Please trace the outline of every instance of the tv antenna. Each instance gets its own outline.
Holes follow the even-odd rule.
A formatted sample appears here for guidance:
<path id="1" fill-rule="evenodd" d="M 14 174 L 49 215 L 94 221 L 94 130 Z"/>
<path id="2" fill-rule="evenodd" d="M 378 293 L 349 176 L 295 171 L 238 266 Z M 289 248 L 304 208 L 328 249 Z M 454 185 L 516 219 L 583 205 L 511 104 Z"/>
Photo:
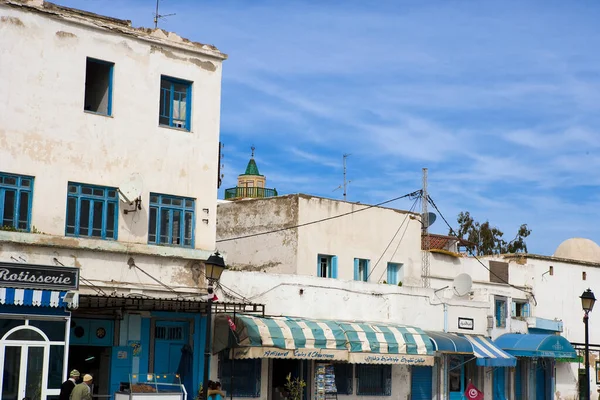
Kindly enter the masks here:
<path id="1" fill-rule="evenodd" d="M 430 225 L 428 207 L 428 194 L 427 189 L 428 169 L 423 167 L 422 188 L 421 200 L 422 206 L 421 222 L 422 224 L 422 284 L 424 288 L 430 288 L 430 238 L 428 229 Z"/>
<path id="2" fill-rule="evenodd" d="M 334 191 L 338 190 L 343 188 L 343 198 L 345 202 L 347 198 L 347 185 L 352 182 L 351 181 L 347 181 L 347 171 L 346 162 L 347 158 L 352 154 L 343 154 L 343 185 L 338 186 Z"/>
<path id="3" fill-rule="evenodd" d="M 159 15 L 159 6 L 160 0 L 156 0 L 156 8 L 154 16 L 154 28 L 157 29 L 159 19 L 164 19 L 167 17 L 177 15 L 174 13 L 161 15 L 160 13 Z"/>

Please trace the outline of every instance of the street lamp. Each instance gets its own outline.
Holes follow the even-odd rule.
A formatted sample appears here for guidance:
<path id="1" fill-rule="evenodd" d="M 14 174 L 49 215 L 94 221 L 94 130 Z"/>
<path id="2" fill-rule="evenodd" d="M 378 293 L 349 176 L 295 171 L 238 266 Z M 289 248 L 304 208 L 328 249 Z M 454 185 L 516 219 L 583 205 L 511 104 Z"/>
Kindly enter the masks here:
<path id="1" fill-rule="evenodd" d="M 583 320 L 585 328 L 585 387 L 585 392 L 584 396 L 582 400 L 590 400 L 590 384 L 589 367 L 590 369 L 589 360 L 589 340 L 588 319 L 588 315 L 592 310 L 594 306 L 596 299 L 592 291 L 588 288 L 580 297 L 584 314 Z"/>
<path id="2" fill-rule="evenodd" d="M 204 356 L 204 369 L 202 386 L 204 399 L 208 399 L 209 366 L 211 354 L 212 330 L 212 322 L 213 284 L 219 280 L 223 271 L 227 269 L 223 258 L 217 251 L 205 261 L 205 275 L 208 282 L 207 292 L 208 292 L 206 319 L 205 351 Z"/>

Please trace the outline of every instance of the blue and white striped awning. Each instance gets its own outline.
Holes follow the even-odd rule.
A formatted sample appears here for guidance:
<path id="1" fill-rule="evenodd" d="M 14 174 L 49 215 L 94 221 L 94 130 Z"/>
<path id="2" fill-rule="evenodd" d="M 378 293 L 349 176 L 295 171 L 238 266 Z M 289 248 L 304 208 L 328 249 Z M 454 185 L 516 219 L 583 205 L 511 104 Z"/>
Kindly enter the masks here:
<path id="1" fill-rule="evenodd" d="M 5 305 L 32 306 L 62 308 L 66 306 L 63 300 L 66 293 L 65 291 L 37 290 L 31 289 L 0 288 L 0 304 Z"/>
<path id="2" fill-rule="evenodd" d="M 490 339 L 482 336 L 460 335 L 469 341 L 473 347 L 474 354 L 477 359 L 476 364 L 480 366 L 497 367 L 512 367 L 516 366 L 516 358 L 507 353 L 494 344 Z"/>
<path id="3" fill-rule="evenodd" d="M 348 340 L 349 356 L 349 362 L 356 363 L 397 364 L 424 365 L 433 365 L 434 361 L 432 344 L 425 332 L 418 328 L 400 325 L 337 322 L 344 331 Z"/>
<path id="4" fill-rule="evenodd" d="M 433 350 L 430 340 L 424 332 L 417 328 L 396 325 L 357 323 L 317 320 L 283 317 L 259 317 L 247 315 L 234 315 L 220 314 L 215 317 L 215 337 L 213 351 L 218 352 L 226 348 L 233 348 L 232 354 L 236 358 L 286 358 L 347 361 L 353 363 L 433 365 Z M 233 335 L 228 334 L 230 330 L 235 331 Z M 230 342 L 232 336 L 235 343 Z"/>
<path id="5" fill-rule="evenodd" d="M 473 347 L 468 339 L 464 337 L 455 334 L 443 332 L 436 332 L 426 331 L 426 333 L 429 337 L 433 345 L 435 351 L 441 353 L 464 354 L 473 354 Z"/>

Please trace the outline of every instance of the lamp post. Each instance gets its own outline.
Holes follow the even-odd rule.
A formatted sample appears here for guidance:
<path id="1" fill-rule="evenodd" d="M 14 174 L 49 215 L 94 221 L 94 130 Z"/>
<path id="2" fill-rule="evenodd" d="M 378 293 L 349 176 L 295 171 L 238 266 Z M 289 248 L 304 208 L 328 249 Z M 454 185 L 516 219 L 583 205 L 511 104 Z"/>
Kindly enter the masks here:
<path id="1" fill-rule="evenodd" d="M 217 251 L 205 261 L 205 275 L 208 282 L 208 300 L 206 316 L 206 326 L 205 345 L 203 382 L 202 380 L 203 395 L 204 399 L 208 399 L 208 394 L 209 366 L 211 354 L 212 332 L 212 322 L 213 284 L 218 282 L 223 271 L 227 268 L 221 255 Z"/>
<path id="2" fill-rule="evenodd" d="M 580 297 L 584 314 L 583 320 L 585 328 L 585 379 L 586 381 L 584 387 L 585 389 L 585 393 L 582 400 L 590 400 L 590 384 L 589 367 L 590 369 L 589 360 L 589 338 L 588 319 L 588 315 L 592 310 L 594 306 L 596 299 L 592 291 L 588 288 Z"/>

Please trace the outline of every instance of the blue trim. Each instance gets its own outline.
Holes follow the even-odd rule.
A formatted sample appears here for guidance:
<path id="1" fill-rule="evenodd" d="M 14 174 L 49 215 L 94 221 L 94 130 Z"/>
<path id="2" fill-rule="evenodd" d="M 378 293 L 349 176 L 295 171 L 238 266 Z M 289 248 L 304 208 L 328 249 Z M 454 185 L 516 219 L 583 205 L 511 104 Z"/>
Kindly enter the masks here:
<path id="1" fill-rule="evenodd" d="M 196 222 L 195 213 L 195 199 L 191 198 L 154 193 L 150 193 L 150 214 L 153 210 L 156 213 L 155 226 L 151 227 L 151 220 L 149 217 L 148 236 L 148 243 L 150 244 L 175 246 L 193 248 L 195 244 L 195 226 Z M 163 242 L 161 235 L 162 215 L 165 210 L 168 214 L 168 219 L 170 222 L 167 227 L 167 242 Z M 174 215 L 179 214 L 179 231 L 177 237 L 180 243 L 174 243 L 174 237 L 173 233 L 174 223 Z M 191 228 L 190 236 L 186 238 L 186 216 L 191 215 Z M 174 205 L 173 201 L 179 201 L 181 205 Z M 187 202 L 191 202 L 191 205 L 186 205 Z M 150 236 L 154 235 L 154 241 Z M 189 239 L 189 243 L 185 242 Z"/>
<path id="2" fill-rule="evenodd" d="M 16 306 L 51 307 L 62 308 L 66 307 L 66 303 L 64 303 L 63 299 L 67 291 L 56 291 L 36 289 L 26 289 L 4 288 L 5 292 L 3 296 L 0 297 L 0 302 L 7 306 Z M 40 296 L 39 305 L 33 305 L 34 294 L 36 293 Z M 51 300 L 52 294 L 56 294 L 58 297 L 58 301 L 55 305 L 51 305 Z M 15 304 L 17 296 L 16 295 L 17 293 L 22 294 L 22 304 Z"/>
<path id="3" fill-rule="evenodd" d="M 500 349 L 496 344 L 486 337 L 469 335 L 459 335 L 467 339 L 468 339 L 473 347 L 473 352 L 477 359 L 475 363 L 479 366 L 496 367 L 514 367 L 517 361 L 516 358 Z"/>
<path id="4" fill-rule="evenodd" d="M 168 118 L 169 122 L 168 126 L 191 131 L 191 118 L 192 88 L 193 82 L 164 75 L 161 75 L 160 84 L 159 125 L 166 126 L 160 122 L 160 118 Z M 185 91 L 186 113 L 183 128 L 175 126 L 173 118 L 174 112 L 175 101 L 180 102 L 182 93 L 175 90 L 175 84 L 184 85 L 185 87 Z M 167 100 L 166 97 L 168 93 L 169 109 L 168 115 L 165 112 L 165 105 Z M 163 88 L 163 81 L 169 84 L 169 88 Z M 174 99 L 177 94 L 178 98 Z M 179 102 L 178 105 L 180 107 Z"/>
<path id="5" fill-rule="evenodd" d="M 473 347 L 467 339 L 458 335 L 449 333 L 425 331 L 425 333 L 428 335 L 435 351 L 446 353 L 473 354 Z"/>
<path id="6" fill-rule="evenodd" d="M 0 172 L 0 227 L 8 225 L 20 231 L 30 232 L 31 226 L 32 203 L 33 193 L 34 177 L 30 176 L 5 173 Z M 6 192 L 14 192 L 12 221 L 9 223 L 4 222 L 4 215 L 6 203 Z M 21 197 L 27 193 L 27 213 L 25 221 L 20 214 L 21 202 Z M 8 183 L 7 180 L 14 180 L 15 183 Z M 29 187 L 24 185 L 25 181 L 29 183 Z M 26 227 L 21 227 L 20 223 L 24 223 Z"/>
<path id="7" fill-rule="evenodd" d="M 107 240 L 118 240 L 118 224 L 119 208 L 117 190 L 116 188 L 85 184 L 72 182 L 68 182 L 66 209 L 65 232 L 65 236 L 82 237 L 89 237 Z M 94 213 L 94 206 L 99 203 L 102 207 L 102 219 L 101 223 L 100 236 L 94 235 L 93 221 Z M 83 202 L 87 202 L 89 207 L 88 214 L 88 223 L 87 232 L 82 231 L 81 226 L 81 206 Z M 108 233 L 108 209 L 112 205 L 114 218 L 111 237 Z M 70 199 L 74 200 L 74 215 L 75 219 L 73 227 L 69 224 Z M 91 190 L 92 194 L 82 192 L 85 190 Z M 94 191 L 102 190 L 102 194 L 96 194 Z"/>
<path id="8" fill-rule="evenodd" d="M 62 316 L 66 317 L 72 314 L 71 313 L 62 308 L 31 306 L 0 305 L 0 315 L 5 314 L 14 314 L 37 315 L 43 315 Z"/>
<path id="9" fill-rule="evenodd" d="M 360 263 L 359 259 L 355 258 L 354 261 L 354 280 L 357 281 L 359 280 L 359 263 Z"/>
<path id="10" fill-rule="evenodd" d="M 337 279 L 338 275 L 338 257 L 336 256 L 331 256 L 331 278 Z"/>
<path id="11" fill-rule="evenodd" d="M 140 340 L 142 349 L 139 362 L 139 373 L 141 374 L 148 373 L 149 361 L 150 340 L 151 326 L 150 322 L 150 318 L 141 318 L 140 329 Z"/>
<path id="12" fill-rule="evenodd" d="M 559 358 L 565 358 L 569 359 L 577 357 L 577 353 L 569 341 L 560 335 L 550 334 L 514 334 L 504 334 L 495 340 L 495 344 L 512 355 L 520 357 L 536 357 Z"/>

